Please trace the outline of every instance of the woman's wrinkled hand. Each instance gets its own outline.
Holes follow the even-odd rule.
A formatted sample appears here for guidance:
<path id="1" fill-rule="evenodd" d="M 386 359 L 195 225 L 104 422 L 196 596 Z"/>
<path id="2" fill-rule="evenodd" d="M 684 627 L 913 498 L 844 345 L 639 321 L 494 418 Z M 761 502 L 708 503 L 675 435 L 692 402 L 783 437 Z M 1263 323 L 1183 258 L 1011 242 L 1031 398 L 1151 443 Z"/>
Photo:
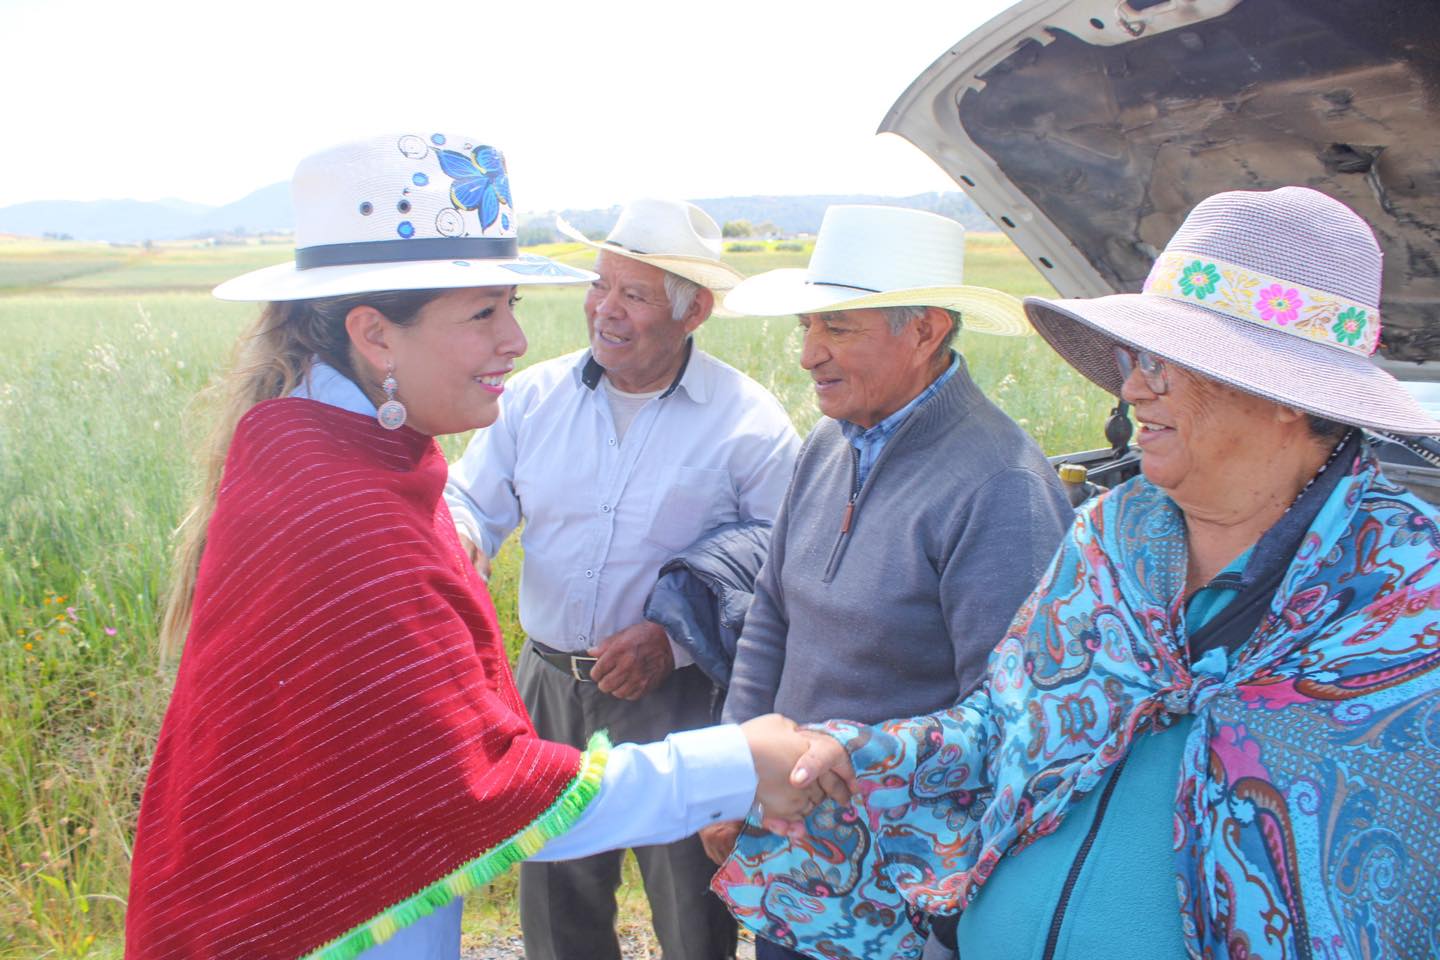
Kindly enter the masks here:
<path id="1" fill-rule="evenodd" d="M 827 798 L 846 804 L 858 786 L 848 754 L 838 741 L 821 731 L 800 728 L 792 721 L 777 714 L 770 714 L 741 725 L 750 746 L 759 781 L 757 795 L 762 811 L 762 825 L 773 832 L 797 838 L 805 833 L 804 818 Z"/>
<path id="2" fill-rule="evenodd" d="M 792 783 L 791 775 L 797 762 L 809 752 L 810 743 L 793 721 L 778 714 L 768 714 L 745 722 L 741 726 L 751 753 L 758 780 L 756 796 L 766 817 L 778 817 L 788 821 L 804 818 L 823 798 L 823 791 L 817 782 L 799 786 Z"/>
<path id="3" fill-rule="evenodd" d="M 806 790 L 818 786 L 824 796 L 841 804 L 848 803 L 853 795 L 860 790 L 847 750 L 833 736 L 820 730 L 800 729 L 799 733 L 806 740 L 807 748 L 794 764 L 790 774 L 790 784 L 797 789 Z M 767 806 L 762 824 L 769 831 L 795 839 L 806 834 L 804 819 L 772 814 Z"/>
<path id="4" fill-rule="evenodd" d="M 842 744 L 833 736 L 821 730 L 807 728 L 800 731 L 808 743 L 807 751 L 796 763 L 791 773 L 791 783 L 797 787 L 804 787 L 816 781 L 827 796 L 839 803 L 848 803 L 852 796 L 859 791 L 859 782 L 856 776 L 848 753 Z"/>

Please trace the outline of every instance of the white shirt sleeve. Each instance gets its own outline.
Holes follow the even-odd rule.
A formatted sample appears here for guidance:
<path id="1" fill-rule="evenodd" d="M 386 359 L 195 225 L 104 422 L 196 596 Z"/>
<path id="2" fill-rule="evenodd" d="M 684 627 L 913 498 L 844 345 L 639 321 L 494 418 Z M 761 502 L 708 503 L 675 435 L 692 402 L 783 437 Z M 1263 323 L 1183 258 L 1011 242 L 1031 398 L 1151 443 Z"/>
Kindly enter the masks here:
<path id="1" fill-rule="evenodd" d="M 550 841 L 531 859 L 541 861 L 568 860 L 608 850 L 671 842 L 685 837 L 714 822 L 744 819 L 751 806 L 758 783 L 747 743 L 738 725 L 731 724 L 675 733 L 662 741 L 643 745 L 623 744 L 612 747 L 599 791 L 567 834 Z"/>
<path id="2" fill-rule="evenodd" d="M 522 413 L 509 404 L 507 395 L 501 398 L 499 419 L 492 425 L 476 431 L 461 458 L 450 466 L 443 496 L 459 532 L 482 549 L 486 557 L 493 558 L 506 538 L 521 521 L 521 505 L 515 490 L 516 440 L 515 423 Z"/>

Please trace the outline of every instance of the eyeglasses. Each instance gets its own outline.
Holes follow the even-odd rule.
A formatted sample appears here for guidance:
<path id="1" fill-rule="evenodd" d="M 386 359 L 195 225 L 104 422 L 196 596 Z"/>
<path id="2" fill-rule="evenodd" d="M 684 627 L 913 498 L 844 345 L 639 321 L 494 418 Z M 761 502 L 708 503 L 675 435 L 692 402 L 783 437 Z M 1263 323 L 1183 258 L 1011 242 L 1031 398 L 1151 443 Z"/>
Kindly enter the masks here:
<path id="1" fill-rule="evenodd" d="M 1166 394 L 1169 389 L 1169 385 L 1165 361 L 1146 350 L 1133 350 L 1128 347 L 1117 345 L 1114 349 L 1114 355 L 1123 381 L 1128 380 L 1132 371 L 1138 368 L 1147 387 L 1158 396 Z"/>

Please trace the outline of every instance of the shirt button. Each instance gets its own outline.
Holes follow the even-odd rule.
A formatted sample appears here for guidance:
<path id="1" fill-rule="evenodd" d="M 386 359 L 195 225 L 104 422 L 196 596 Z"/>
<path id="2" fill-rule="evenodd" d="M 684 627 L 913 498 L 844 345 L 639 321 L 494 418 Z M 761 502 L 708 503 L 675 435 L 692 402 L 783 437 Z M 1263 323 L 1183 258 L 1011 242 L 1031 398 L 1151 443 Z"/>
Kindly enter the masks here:
<path id="1" fill-rule="evenodd" d="M 602 512 L 606 513 L 610 512 L 611 508 L 609 504 L 602 504 L 601 508 Z"/>
<path id="2" fill-rule="evenodd" d="M 608 445 L 612 446 L 612 447 L 616 445 L 616 439 L 612 437 L 608 441 Z"/>
<path id="3" fill-rule="evenodd" d="M 593 578 L 593 570 L 587 569 L 584 574 L 586 578 Z"/>
<path id="4" fill-rule="evenodd" d="M 577 640 L 583 642 L 587 639 L 585 634 L 582 633 L 577 635 Z"/>

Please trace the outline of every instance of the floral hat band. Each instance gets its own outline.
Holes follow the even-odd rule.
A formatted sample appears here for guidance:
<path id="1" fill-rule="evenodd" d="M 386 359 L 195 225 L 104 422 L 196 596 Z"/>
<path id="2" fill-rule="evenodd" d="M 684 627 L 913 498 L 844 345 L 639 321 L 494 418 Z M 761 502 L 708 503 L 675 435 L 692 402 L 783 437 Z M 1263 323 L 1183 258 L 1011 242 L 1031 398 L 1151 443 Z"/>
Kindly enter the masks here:
<path id="1" fill-rule="evenodd" d="M 1201 306 L 1237 320 L 1250 322 L 1309 340 L 1320 341 L 1368 358 L 1377 349 L 1381 327 L 1379 308 L 1225 261 L 1184 251 L 1166 251 L 1155 261 L 1141 292 Z"/>
<path id="2" fill-rule="evenodd" d="M 1202 200 L 1189 213 L 1154 264 L 1141 292 L 1071 299 L 1026 298 L 1026 313 L 1037 331 L 1079 372 L 1111 394 L 1122 396 L 1125 380 L 1113 350 L 1118 343 L 1148 350 L 1181 367 L 1265 399 L 1340 423 L 1399 434 L 1440 436 L 1440 421 L 1372 357 L 1380 338 L 1383 253 L 1367 221 L 1341 202 L 1311 188 L 1287 186 L 1267 191 L 1225 191 Z"/>

